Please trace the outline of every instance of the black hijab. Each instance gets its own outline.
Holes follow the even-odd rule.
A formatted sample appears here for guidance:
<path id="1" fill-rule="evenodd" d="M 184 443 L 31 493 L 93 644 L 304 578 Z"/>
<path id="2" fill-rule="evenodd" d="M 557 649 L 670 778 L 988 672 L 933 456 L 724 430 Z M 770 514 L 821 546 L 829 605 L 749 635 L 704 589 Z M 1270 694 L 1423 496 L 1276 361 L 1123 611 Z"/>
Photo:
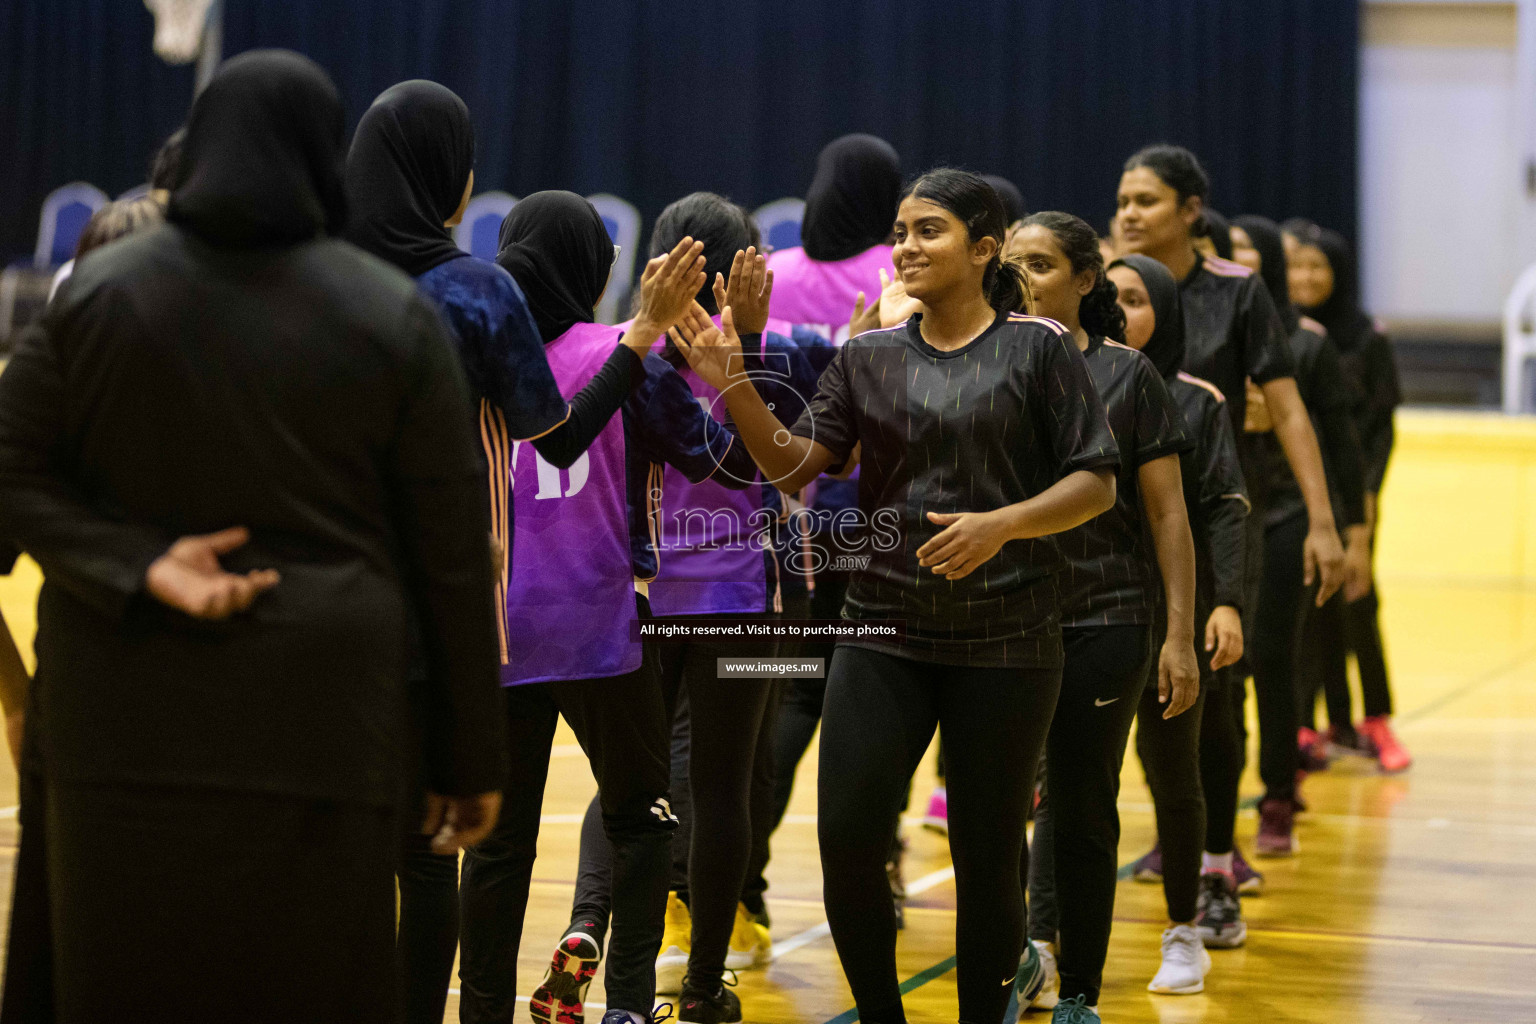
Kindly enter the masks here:
<path id="1" fill-rule="evenodd" d="M 567 191 L 542 191 L 520 200 L 501 224 L 496 262 L 510 272 L 521 288 L 545 345 L 555 340 L 575 324 L 594 322 L 594 309 L 607 284 L 614 259 L 613 244 L 597 211 L 585 198 Z"/>
<path id="2" fill-rule="evenodd" d="M 1299 314 L 1289 296 L 1287 266 L 1281 230 L 1273 221 L 1258 215 L 1243 215 L 1235 218 L 1232 225 L 1243 229 L 1259 254 L 1261 263 L 1259 272 L 1288 333 L 1295 330 L 1299 320 Z"/>
<path id="3" fill-rule="evenodd" d="M 831 262 L 847 259 L 885 241 L 892 231 L 901 188 L 900 158 L 890 144 L 872 135 L 854 134 L 840 137 L 827 145 L 818 156 L 816 172 L 806 196 L 806 208 L 800 231 L 805 254 L 815 260 Z"/>
<path id="4" fill-rule="evenodd" d="M 1208 235 L 1212 242 L 1219 258 L 1230 261 L 1233 256 L 1233 249 L 1230 232 L 1230 223 L 1222 214 L 1211 208 L 1206 208 L 1203 213 Z"/>
<path id="5" fill-rule="evenodd" d="M 1331 230 L 1311 225 L 1298 231 L 1297 238 L 1302 244 L 1316 247 L 1323 252 L 1333 272 L 1334 286 L 1330 296 L 1322 304 L 1302 311 L 1321 323 L 1341 351 L 1350 352 L 1360 347 L 1373 329 L 1372 321 L 1360 308 L 1358 294 L 1358 271 L 1351 248 L 1343 236 Z"/>
<path id="6" fill-rule="evenodd" d="M 345 117 L 339 94 L 324 70 L 307 58 L 287 50 L 258 50 L 241 54 L 224 63 L 192 106 L 186 130 L 179 184 L 170 198 L 168 218 L 213 244 L 241 247 L 295 244 L 323 233 L 336 233 L 345 223 L 343 171 Z"/>
<path id="7" fill-rule="evenodd" d="M 1001 176 L 989 174 L 985 174 L 980 176 L 996 191 L 1004 206 L 1007 222 L 1010 226 L 1026 216 L 1027 211 L 1021 191 L 1009 180 Z"/>
<path id="8" fill-rule="evenodd" d="M 434 82 L 412 79 L 389 88 L 374 101 L 357 127 L 346 165 L 347 198 L 351 219 L 346 233 L 349 240 L 414 277 L 463 254 L 443 224 L 458 208 L 472 169 L 475 149 L 473 127 L 466 105 L 454 92 Z"/>
<path id="9" fill-rule="evenodd" d="M 1185 355 L 1185 331 L 1178 285 L 1171 273 L 1160 261 L 1142 254 L 1129 254 L 1113 260 L 1109 267 L 1124 265 L 1136 271 L 1142 279 L 1152 305 L 1155 321 L 1153 334 L 1141 351 L 1147 356 L 1165 379 L 1170 379 L 1182 369 Z"/>

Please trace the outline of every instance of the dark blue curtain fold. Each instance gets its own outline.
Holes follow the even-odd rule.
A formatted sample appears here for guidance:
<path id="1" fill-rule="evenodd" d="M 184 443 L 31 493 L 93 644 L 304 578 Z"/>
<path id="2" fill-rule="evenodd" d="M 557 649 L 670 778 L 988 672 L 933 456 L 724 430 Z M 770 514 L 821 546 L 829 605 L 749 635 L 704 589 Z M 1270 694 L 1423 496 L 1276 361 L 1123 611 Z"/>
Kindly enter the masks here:
<path id="1" fill-rule="evenodd" d="M 344 94 L 353 123 L 376 94 L 404 77 L 435 78 L 462 94 L 478 122 L 478 186 L 520 193 L 554 187 L 615 193 L 638 205 L 648 222 L 669 201 L 693 189 L 715 189 L 750 205 L 804 192 L 820 146 L 839 133 L 868 130 L 892 140 L 910 173 L 944 162 L 1008 176 L 1020 186 L 1031 209 L 1064 208 L 1104 226 L 1123 159 L 1147 141 L 1174 141 L 1196 149 L 1212 175 L 1215 205 L 1226 211 L 1308 216 L 1355 235 L 1358 8 L 1348 0 L 1002 0 L 580 0 L 226 0 L 226 53 L 267 46 L 292 46 L 327 66 Z M 41 198 L 55 185 L 84 178 L 115 194 L 143 180 L 152 149 L 182 120 L 193 89 L 190 69 L 165 67 L 151 52 L 152 17 L 139 0 L 3 0 L 0 4 L 0 165 L 9 169 L 0 216 L 0 253 L 30 252 Z"/>

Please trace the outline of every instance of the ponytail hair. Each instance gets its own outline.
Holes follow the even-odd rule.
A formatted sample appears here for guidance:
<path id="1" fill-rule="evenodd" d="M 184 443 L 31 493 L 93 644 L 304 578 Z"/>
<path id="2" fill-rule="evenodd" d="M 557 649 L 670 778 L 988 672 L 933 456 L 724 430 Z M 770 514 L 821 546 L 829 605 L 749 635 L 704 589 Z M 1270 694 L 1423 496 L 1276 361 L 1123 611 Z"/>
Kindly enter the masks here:
<path id="1" fill-rule="evenodd" d="M 1074 275 L 1091 270 L 1095 276 L 1091 290 L 1081 298 L 1078 312 L 1081 325 L 1087 333 L 1125 344 L 1125 315 L 1118 303 L 1118 290 L 1106 273 L 1097 233 L 1087 222 L 1071 214 L 1055 211 L 1046 211 L 1024 218 L 1023 225 L 1041 227 L 1051 232 L 1062 252 L 1067 258 Z"/>
<path id="2" fill-rule="evenodd" d="M 1033 300 L 1021 261 L 1005 257 L 1004 251 L 1008 227 L 1007 215 L 1002 202 L 993 186 L 980 176 L 954 168 L 939 168 L 927 172 L 905 187 L 900 198 L 916 197 L 932 203 L 950 212 L 965 225 L 971 243 L 990 236 L 997 242 L 997 251 L 985 269 L 982 286 L 990 305 L 999 312 L 1010 311 L 1028 312 Z"/>

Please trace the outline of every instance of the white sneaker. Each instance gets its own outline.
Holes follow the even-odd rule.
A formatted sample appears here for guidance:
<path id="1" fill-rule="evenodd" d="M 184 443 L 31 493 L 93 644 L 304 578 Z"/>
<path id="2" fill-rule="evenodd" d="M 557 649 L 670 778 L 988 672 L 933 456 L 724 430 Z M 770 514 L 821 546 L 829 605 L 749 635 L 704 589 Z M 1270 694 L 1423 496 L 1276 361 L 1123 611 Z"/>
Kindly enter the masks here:
<path id="1" fill-rule="evenodd" d="M 1029 1004 L 1028 1008 L 1046 1010 L 1054 1009 L 1059 1000 L 1059 973 L 1053 945 L 1049 943 L 1031 940 L 1039 956 L 1040 964 L 1044 974 L 1044 981 L 1039 991 Z"/>
<path id="2" fill-rule="evenodd" d="M 1162 936 L 1162 961 L 1160 969 L 1147 988 L 1150 992 L 1166 994 L 1194 994 L 1203 991 L 1205 976 L 1211 968 L 1211 957 L 1204 947 L 1194 925 L 1176 925 L 1165 930 Z"/>

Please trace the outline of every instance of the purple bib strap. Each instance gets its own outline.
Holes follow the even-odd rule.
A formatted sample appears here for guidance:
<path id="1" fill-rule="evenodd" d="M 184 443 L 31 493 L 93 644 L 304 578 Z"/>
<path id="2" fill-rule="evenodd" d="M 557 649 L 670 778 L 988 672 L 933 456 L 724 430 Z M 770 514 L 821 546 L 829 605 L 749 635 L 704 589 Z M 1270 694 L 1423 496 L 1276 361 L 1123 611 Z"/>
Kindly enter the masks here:
<path id="1" fill-rule="evenodd" d="M 529 442 L 514 443 L 511 454 L 514 537 L 506 616 L 511 663 L 502 665 L 502 685 L 616 676 L 635 670 L 641 663 L 641 644 L 631 639 L 631 623 L 637 618 L 626 499 L 626 450 L 622 416 L 616 414 L 570 468 L 562 471 L 542 460 Z M 614 327 L 579 323 L 546 346 L 546 354 L 561 394 L 568 400 L 593 378 L 612 352 L 622 333 Z"/>

